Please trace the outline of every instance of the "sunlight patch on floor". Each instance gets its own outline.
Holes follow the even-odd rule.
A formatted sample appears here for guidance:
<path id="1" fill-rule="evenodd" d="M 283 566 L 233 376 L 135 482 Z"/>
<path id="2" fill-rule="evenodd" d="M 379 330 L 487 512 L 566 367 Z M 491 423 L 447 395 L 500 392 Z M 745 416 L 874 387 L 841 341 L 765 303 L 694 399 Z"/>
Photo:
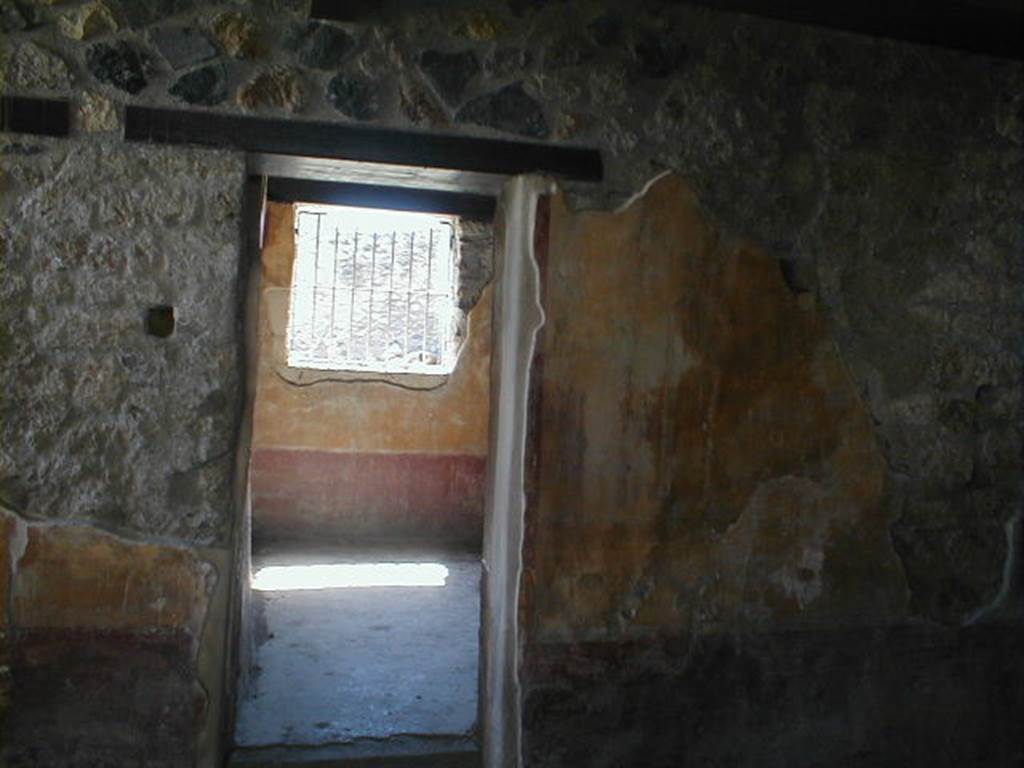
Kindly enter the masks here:
<path id="1" fill-rule="evenodd" d="M 251 586 L 254 590 L 265 591 L 313 590 L 322 589 L 382 587 L 442 587 L 446 585 L 449 569 L 440 563 L 392 563 L 325 564 L 263 567 L 254 574 Z"/>

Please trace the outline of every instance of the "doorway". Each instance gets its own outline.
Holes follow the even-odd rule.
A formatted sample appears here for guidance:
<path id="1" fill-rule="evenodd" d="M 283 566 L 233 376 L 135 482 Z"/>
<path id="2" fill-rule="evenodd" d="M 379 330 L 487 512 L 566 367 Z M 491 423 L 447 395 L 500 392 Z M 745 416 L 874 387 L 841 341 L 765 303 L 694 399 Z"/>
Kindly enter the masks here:
<path id="1" fill-rule="evenodd" d="M 230 764 L 250 766 L 355 761 L 370 759 L 381 765 L 415 764 L 422 759 L 447 766 L 515 767 L 521 764 L 521 696 L 518 685 L 519 645 L 518 611 L 525 505 L 525 475 L 529 388 L 536 338 L 544 322 L 537 261 L 534 251 L 534 228 L 543 199 L 555 191 L 551 181 L 542 177 L 517 175 L 503 184 L 493 230 L 486 221 L 478 233 L 481 259 L 489 253 L 494 256 L 490 293 L 493 308 L 481 313 L 481 324 L 490 319 L 490 331 L 475 337 L 490 344 L 488 428 L 483 517 L 483 541 L 479 654 L 478 718 L 471 738 L 357 740 L 315 748 L 277 747 L 233 748 Z M 252 459 L 247 431 L 243 432 L 240 534 L 237 540 L 239 576 L 235 596 L 235 640 L 229 664 L 237 683 L 231 702 L 234 711 L 246 697 L 255 674 L 254 649 L 263 628 L 253 620 L 259 611 L 253 607 L 252 572 Z M 249 280 L 248 307 L 250 390 L 246 423 L 252 429 L 259 335 L 268 329 L 256 319 L 264 292 L 275 287 L 275 277 L 258 264 Z M 248 229 L 252 252 L 262 254 L 273 242 L 263 236 L 267 184 L 254 176 L 248 185 L 252 226 Z M 470 318 L 470 343 L 474 337 Z M 467 264 L 465 248 L 460 257 Z"/>
<path id="2" fill-rule="evenodd" d="M 287 202 L 266 203 L 260 271 L 250 469 L 252 588 L 242 621 L 245 646 L 234 741 L 244 752 L 278 747 L 358 751 L 431 748 L 478 755 L 478 716 L 481 557 L 489 444 L 493 243 L 493 224 L 451 217 L 376 213 L 378 221 L 368 223 L 360 210 Z"/>

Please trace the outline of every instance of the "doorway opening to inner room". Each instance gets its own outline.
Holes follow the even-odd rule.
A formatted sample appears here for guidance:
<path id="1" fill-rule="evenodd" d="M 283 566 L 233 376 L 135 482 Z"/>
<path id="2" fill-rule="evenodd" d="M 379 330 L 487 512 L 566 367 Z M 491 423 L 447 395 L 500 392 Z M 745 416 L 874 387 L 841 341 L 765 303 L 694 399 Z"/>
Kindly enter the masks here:
<path id="1" fill-rule="evenodd" d="M 451 215 L 296 202 L 267 202 L 263 232 L 250 469 L 252 578 L 243 631 L 246 635 L 234 743 L 245 750 L 276 746 L 350 750 L 352 754 L 424 749 L 450 753 L 453 766 L 477 754 L 481 554 L 490 403 L 492 224 Z"/>

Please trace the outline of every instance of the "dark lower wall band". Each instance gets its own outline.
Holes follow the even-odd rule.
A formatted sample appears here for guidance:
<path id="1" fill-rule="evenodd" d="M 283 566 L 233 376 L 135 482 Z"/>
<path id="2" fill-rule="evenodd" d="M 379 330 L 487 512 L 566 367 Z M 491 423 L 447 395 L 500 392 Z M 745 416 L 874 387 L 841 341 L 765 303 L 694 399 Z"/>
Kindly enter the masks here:
<path id="1" fill-rule="evenodd" d="M 433 213 L 454 214 L 470 220 L 492 221 L 495 210 L 495 199 L 489 196 L 436 190 L 403 188 L 362 184 L 299 179 L 271 178 L 268 183 L 268 199 L 277 202 L 305 202 Z"/>

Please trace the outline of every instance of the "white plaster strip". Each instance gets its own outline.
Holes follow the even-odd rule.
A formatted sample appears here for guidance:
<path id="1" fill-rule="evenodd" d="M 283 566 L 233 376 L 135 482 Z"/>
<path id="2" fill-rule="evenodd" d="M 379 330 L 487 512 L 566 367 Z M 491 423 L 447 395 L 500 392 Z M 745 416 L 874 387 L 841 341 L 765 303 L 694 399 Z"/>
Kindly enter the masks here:
<path id="1" fill-rule="evenodd" d="M 505 219 L 504 243 L 495 296 L 496 339 L 495 345 L 499 363 L 491 444 L 491 482 L 488 490 L 489 534 L 485 543 L 484 561 L 487 572 L 489 646 L 485 671 L 484 736 L 484 763 L 487 768 L 518 768 L 522 761 L 521 692 L 518 674 L 520 649 L 517 620 L 522 563 L 522 544 L 525 507 L 524 474 L 527 427 L 527 404 L 530 373 L 537 335 L 545 320 L 540 301 L 540 275 L 532 245 L 538 196 L 554 192 L 551 181 L 536 177 L 516 177 L 507 183 L 502 196 Z"/>

